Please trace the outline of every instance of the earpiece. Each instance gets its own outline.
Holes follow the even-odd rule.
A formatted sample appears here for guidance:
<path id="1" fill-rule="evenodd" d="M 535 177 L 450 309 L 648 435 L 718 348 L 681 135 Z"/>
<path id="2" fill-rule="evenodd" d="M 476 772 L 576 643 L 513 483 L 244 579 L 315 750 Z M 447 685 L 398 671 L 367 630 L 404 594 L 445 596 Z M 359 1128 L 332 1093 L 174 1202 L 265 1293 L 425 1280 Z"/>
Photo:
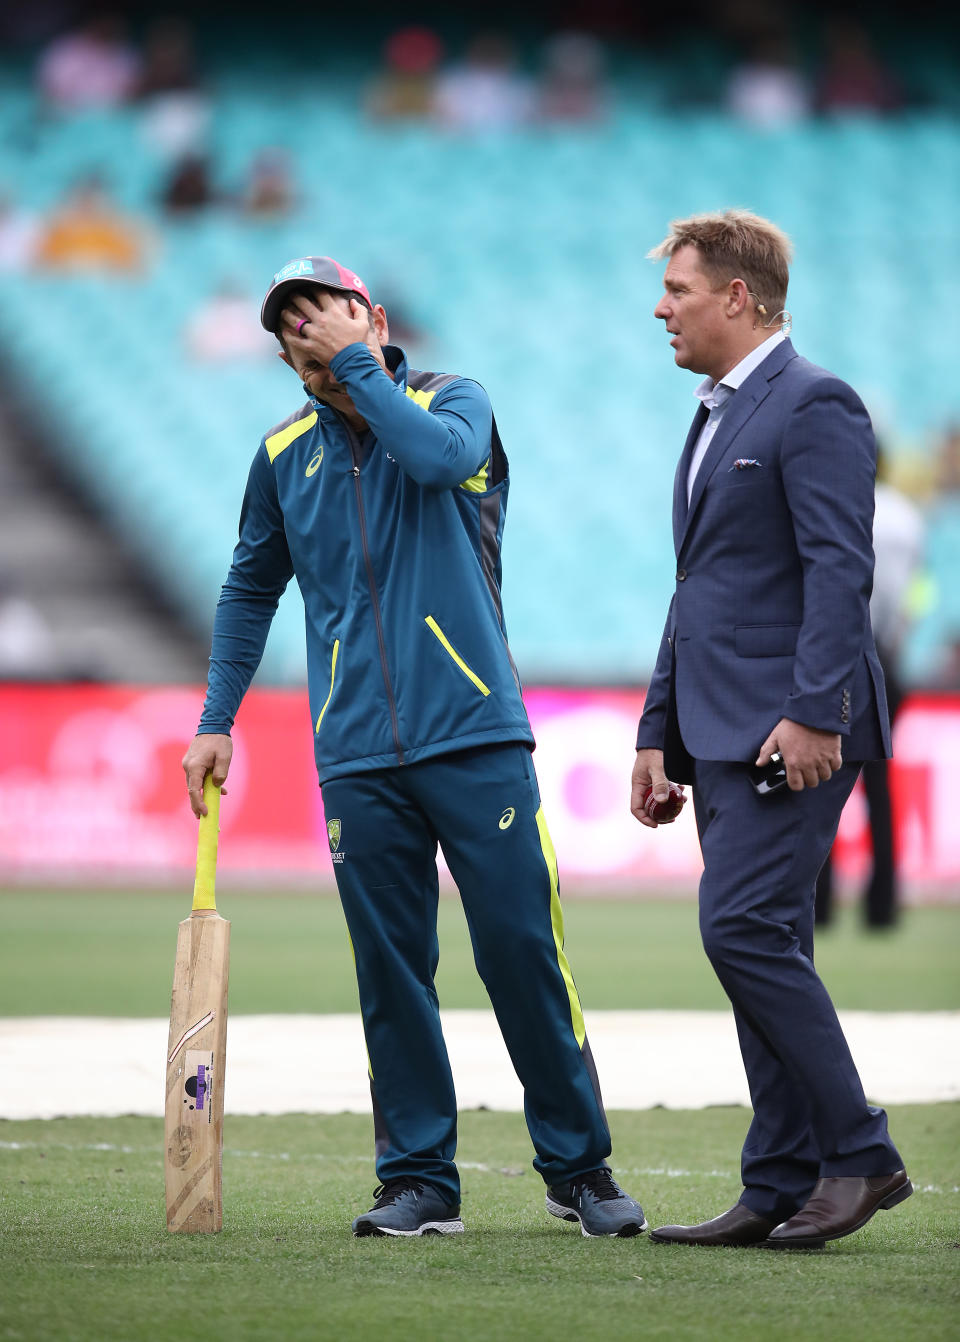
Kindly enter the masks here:
<path id="1" fill-rule="evenodd" d="M 792 316 L 788 310 L 782 309 L 763 324 L 766 330 L 770 328 L 781 318 L 780 324 L 783 335 L 788 335 L 792 327 Z M 754 300 L 758 317 L 767 317 L 767 309 L 758 296 L 751 291 L 748 291 L 749 296 Z M 754 322 L 754 330 L 758 323 Z"/>

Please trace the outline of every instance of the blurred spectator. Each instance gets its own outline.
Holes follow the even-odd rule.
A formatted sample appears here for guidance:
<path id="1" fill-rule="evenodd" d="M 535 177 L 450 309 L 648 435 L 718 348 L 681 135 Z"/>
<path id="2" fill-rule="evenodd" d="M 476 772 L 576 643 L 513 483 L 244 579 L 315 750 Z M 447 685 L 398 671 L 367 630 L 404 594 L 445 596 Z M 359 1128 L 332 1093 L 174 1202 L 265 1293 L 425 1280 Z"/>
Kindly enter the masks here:
<path id="1" fill-rule="evenodd" d="M 210 362 L 270 358 L 279 348 L 275 339 L 260 326 L 258 302 L 230 281 L 225 281 L 219 290 L 201 303 L 187 323 L 184 334 L 187 351 L 196 360 Z"/>
<path id="2" fill-rule="evenodd" d="M 903 698 L 898 685 L 900 660 L 907 633 L 915 613 L 912 595 L 923 570 L 925 553 L 925 523 L 921 512 L 914 502 L 888 481 L 887 463 L 883 454 L 878 451 L 878 478 L 875 491 L 874 544 L 876 558 L 873 590 L 870 603 L 871 621 L 880 658 L 888 675 L 888 698 L 890 693 L 889 680 L 894 682 L 894 700 Z"/>
<path id="3" fill-rule="evenodd" d="M 384 48 L 384 68 L 376 75 L 367 92 L 366 105 L 369 114 L 378 119 L 427 119 L 433 111 L 438 69 L 444 54 L 443 42 L 430 28 L 412 25 L 399 30 L 391 35 Z"/>
<path id="4" fill-rule="evenodd" d="M 248 216 L 264 218 L 276 218 L 288 214 L 296 203 L 296 194 L 290 157 L 284 149 L 271 147 L 262 150 L 256 155 L 251 166 L 249 177 L 241 195 L 241 207 Z"/>
<path id="5" fill-rule="evenodd" d="M 865 29 L 853 19 L 845 17 L 832 20 L 827 28 L 827 50 L 823 72 L 820 79 L 817 102 L 822 111 L 829 113 L 891 112 L 903 105 L 903 94 L 895 77 L 879 58 Z"/>
<path id="6" fill-rule="evenodd" d="M 608 93 L 605 83 L 605 54 L 602 44 L 591 34 L 569 31 L 555 34 L 545 43 L 544 54 L 545 62 L 538 99 L 538 112 L 541 120 L 569 122 L 598 122 L 608 113 Z"/>
<path id="7" fill-rule="evenodd" d="M 35 215 L 20 208 L 9 195 L 0 192 L 0 273 L 14 273 L 28 268 L 34 260 L 40 231 L 40 223 Z"/>
<path id="8" fill-rule="evenodd" d="M 147 32 L 143 53 L 143 65 L 136 93 L 143 109 L 145 136 L 152 145 L 165 155 L 175 157 L 206 142 L 211 116 L 211 103 L 201 87 L 192 30 L 182 19 L 169 17 L 156 21 Z"/>
<path id="9" fill-rule="evenodd" d="M 792 124 L 806 117 L 811 112 L 812 100 L 808 82 L 796 63 L 787 40 L 781 34 L 769 33 L 756 39 L 748 58 L 733 70 L 728 84 L 726 99 L 729 111 L 744 121 L 759 127 L 771 127 Z"/>
<path id="10" fill-rule="evenodd" d="M 144 41 L 140 73 L 136 93 L 139 98 L 149 98 L 157 95 L 195 90 L 199 87 L 196 55 L 192 30 L 184 20 L 174 17 L 166 17 L 155 21 L 149 29 Z"/>
<path id="11" fill-rule="evenodd" d="M 905 696 L 900 679 L 900 663 L 906 634 L 914 614 L 910 598 L 923 570 L 925 526 L 921 512 L 912 501 L 886 481 L 886 464 L 882 453 L 878 451 L 878 475 L 873 533 L 875 556 L 874 584 L 870 604 L 870 614 L 879 658 L 884 674 L 889 715 L 893 724 Z M 864 915 L 867 926 L 878 929 L 892 926 L 897 918 L 898 887 L 888 760 L 866 761 L 861 775 L 867 802 L 873 854 L 871 877 L 865 894 Z M 815 916 L 818 927 L 828 924 L 833 910 L 833 864 L 829 856 L 819 875 L 816 888 Z"/>
<path id="12" fill-rule="evenodd" d="M 54 636 L 46 620 L 32 602 L 17 589 L 0 578 L 0 679 L 46 679 L 61 670 Z"/>
<path id="13" fill-rule="evenodd" d="M 140 60 L 135 48 L 128 42 L 126 22 L 118 13 L 103 12 L 91 16 L 82 27 L 53 40 L 41 55 L 37 75 L 38 89 L 45 102 L 54 109 L 70 112 L 95 107 L 110 107 L 127 101 L 135 92 L 140 73 Z"/>
<path id="14" fill-rule="evenodd" d="M 936 460 L 936 486 L 939 493 L 948 496 L 960 496 L 960 424 L 948 425 L 938 450 Z"/>
<path id="15" fill-rule="evenodd" d="M 939 690 L 960 692 L 960 633 L 952 632 L 945 639 L 931 683 Z"/>
<path id="16" fill-rule="evenodd" d="M 102 181 L 95 175 L 81 179 L 68 189 L 63 201 L 41 231 L 36 250 L 36 264 L 46 267 L 80 270 L 88 269 L 131 270 L 139 268 L 145 259 L 146 239 L 140 226 L 129 217 L 124 215 L 110 197 Z"/>
<path id="17" fill-rule="evenodd" d="M 435 114 L 441 124 L 450 129 L 468 131 L 511 128 L 530 120 L 535 110 L 535 101 L 530 81 L 517 71 L 515 50 L 511 39 L 503 34 L 490 32 L 476 36 L 469 42 L 464 61 L 453 66 L 440 78 L 435 101 Z"/>
<path id="18" fill-rule="evenodd" d="M 183 154 L 175 163 L 160 194 L 160 203 L 168 213 L 183 214 L 201 210 L 220 201 L 212 183 L 210 162 L 207 154 L 190 150 Z"/>

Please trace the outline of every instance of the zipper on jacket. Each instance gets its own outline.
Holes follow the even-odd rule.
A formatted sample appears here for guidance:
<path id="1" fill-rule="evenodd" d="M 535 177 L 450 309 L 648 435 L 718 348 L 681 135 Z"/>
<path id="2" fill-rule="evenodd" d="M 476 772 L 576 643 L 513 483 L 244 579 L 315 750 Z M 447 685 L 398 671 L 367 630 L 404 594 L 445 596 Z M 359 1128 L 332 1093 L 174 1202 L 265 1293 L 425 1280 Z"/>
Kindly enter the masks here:
<path id="1" fill-rule="evenodd" d="M 380 606 L 368 543 L 365 515 L 360 478 L 360 467 L 357 449 L 358 441 L 354 431 L 344 422 L 348 433 L 353 461 L 352 473 L 354 478 L 363 552 L 374 615 L 381 666 L 390 712 L 394 741 L 399 763 L 403 765 L 405 761 L 400 741 L 397 710 L 388 670 Z"/>

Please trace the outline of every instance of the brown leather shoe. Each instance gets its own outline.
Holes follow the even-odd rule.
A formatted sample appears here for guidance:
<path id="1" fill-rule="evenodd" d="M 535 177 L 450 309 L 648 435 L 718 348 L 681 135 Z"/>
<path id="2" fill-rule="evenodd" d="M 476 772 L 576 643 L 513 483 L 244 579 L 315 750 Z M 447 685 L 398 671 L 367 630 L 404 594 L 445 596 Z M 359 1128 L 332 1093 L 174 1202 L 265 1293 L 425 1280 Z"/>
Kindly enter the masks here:
<path id="1" fill-rule="evenodd" d="M 822 1178 L 817 1183 L 809 1200 L 799 1212 L 772 1230 L 765 1247 L 819 1249 L 828 1241 L 845 1236 L 859 1229 L 880 1209 L 890 1209 L 912 1195 L 913 1187 L 904 1170 L 900 1169 L 892 1174 L 872 1177 L 855 1176 Z"/>
<path id="2" fill-rule="evenodd" d="M 765 1241 L 776 1223 L 758 1215 L 739 1202 L 727 1212 L 709 1221 L 691 1226 L 669 1225 L 653 1230 L 649 1238 L 655 1242 L 691 1245 L 740 1247 L 758 1244 Z"/>

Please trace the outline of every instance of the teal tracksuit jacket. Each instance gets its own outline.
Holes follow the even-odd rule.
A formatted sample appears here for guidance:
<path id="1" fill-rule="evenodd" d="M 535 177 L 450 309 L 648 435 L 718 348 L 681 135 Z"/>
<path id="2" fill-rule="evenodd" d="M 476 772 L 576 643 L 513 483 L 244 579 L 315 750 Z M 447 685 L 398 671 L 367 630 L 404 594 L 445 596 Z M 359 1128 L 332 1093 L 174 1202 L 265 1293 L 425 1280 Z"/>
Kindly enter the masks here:
<path id="1" fill-rule="evenodd" d="M 288 581 L 295 574 L 305 605 L 309 695 L 319 782 L 358 772 L 402 765 L 463 748 L 511 740 L 534 744 L 502 618 L 500 552 L 509 482 L 508 466 L 485 390 L 471 379 L 410 370 L 400 348 L 385 346 L 391 381 L 364 344 L 354 343 L 337 354 L 329 366 L 370 428 L 359 436 L 335 411 L 313 398 L 263 438 L 252 464 L 241 512 L 239 542 L 216 610 L 208 689 L 199 731 L 227 733 L 261 657 L 271 620 Z"/>

